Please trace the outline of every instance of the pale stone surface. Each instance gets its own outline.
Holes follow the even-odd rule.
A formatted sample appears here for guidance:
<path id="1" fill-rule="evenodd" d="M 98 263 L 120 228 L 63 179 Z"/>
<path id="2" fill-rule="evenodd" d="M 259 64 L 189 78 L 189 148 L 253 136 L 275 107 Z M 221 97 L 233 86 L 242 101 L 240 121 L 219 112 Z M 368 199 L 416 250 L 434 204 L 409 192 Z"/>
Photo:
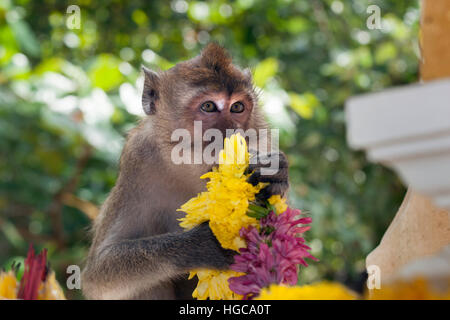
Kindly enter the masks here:
<path id="1" fill-rule="evenodd" d="M 433 286 L 444 288 L 448 290 L 450 275 L 450 245 L 449 245 L 435 255 L 428 257 L 420 258 L 408 264 L 398 272 L 395 280 L 411 281 L 413 279 L 420 277 L 426 278 L 431 283 L 435 285 Z"/>
<path id="2" fill-rule="evenodd" d="M 409 144 L 424 141 L 428 144 L 434 139 L 450 135 L 450 110 L 449 106 L 450 96 L 450 77 L 424 83 L 418 83 L 386 89 L 380 92 L 364 94 L 346 100 L 347 140 L 351 148 L 362 148 L 369 149 L 371 158 L 375 160 L 388 160 L 411 156 L 421 152 L 424 147 L 416 148 L 408 148 Z M 398 147 L 403 148 L 397 151 Z"/>
<path id="3" fill-rule="evenodd" d="M 387 282 L 400 274 L 400 270 L 409 263 L 435 255 L 450 244 L 450 219 L 449 212 L 434 205 L 429 198 L 414 192 L 410 188 L 398 212 L 385 234 L 378 247 L 370 253 L 366 260 L 366 266 L 373 265 L 378 265 L 381 271 L 381 283 Z M 446 0 L 422 0 L 421 43 L 422 54 L 421 67 L 421 78 L 426 81 L 450 77 L 450 39 L 448 35 L 448 28 L 450 21 L 450 1 Z M 428 108 L 425 104 L 423 108 Z"/>
<path id="4" fill-rule="evenodd" d="M 377 265 L 381 271 L 381 283 L 390 281 L 397 271 L 408 263 L 422 257 L 431 256 L 437 253 L 450 243 L 450 234 L 449 213 L 445 210 L 435 207 L 428 198 L 420 195 L 409 190 L 397 214 L 382 239 L 378 247 L 370 253 L 366 260 L 366 266 Z"/>
<path id="5" fill-rule="evenodd" d="M 348 144 L 353 148 L 366 150 L 367 156 L 370 161 L 379 162 L 394 169 L 403 181 L 405 185 L 410 186 L 419 193 L 430 197 L 437 206 L 450 210 L 450 78 L 446 78 L 421 84 L 415 84 L 385 90 L 381 92 L 362 95 L 350 99 L 346 102 L 347 136 Z"/>

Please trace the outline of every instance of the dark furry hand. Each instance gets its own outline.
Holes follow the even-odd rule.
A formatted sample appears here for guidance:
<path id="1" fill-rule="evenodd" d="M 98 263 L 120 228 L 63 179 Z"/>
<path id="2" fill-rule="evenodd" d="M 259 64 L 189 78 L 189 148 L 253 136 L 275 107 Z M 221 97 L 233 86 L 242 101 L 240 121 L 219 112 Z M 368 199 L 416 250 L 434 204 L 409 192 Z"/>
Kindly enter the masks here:
<path id="1" fill-rule="evenodd" d="M 267 153 L 265 154 L 257 153 L 252 156 L 256 158 L 256 164 L 251 162 L 246 172 L 253 172 L 247 181 L 253 185 L 256 185 L 260 182 L 268 182 L 270 184 L 261 190 L 257 195 L 258 200 L 264 201 L 273 195 L 278 195 L 285 196 L 286 193 L 289 187 L 288 176 L 288 162 L 286 156 L 283 152 L 276 153 Z M 279 166 L 277 171 L 273 174 L 267 175 L 262 174 L 262 168 L 269 168 L 271 163 L 270 161 L 278 155 L 278 162 Z"/>

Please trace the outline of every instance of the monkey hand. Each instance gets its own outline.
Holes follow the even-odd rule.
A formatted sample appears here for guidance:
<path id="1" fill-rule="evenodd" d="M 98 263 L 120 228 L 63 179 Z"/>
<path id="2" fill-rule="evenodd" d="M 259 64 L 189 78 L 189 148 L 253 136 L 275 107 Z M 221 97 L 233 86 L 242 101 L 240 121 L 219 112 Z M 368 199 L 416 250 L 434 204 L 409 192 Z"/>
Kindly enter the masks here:
<path id="1" fill-rule="evenodd" d="M 252 152 L 250 151 L 251 155 L 250 162 L 246 172 L 252 172 L 251 176 L 248 178 L 248 182 L 255 186 L 260 182 L 267 182 L 270 184 L 262 189 L 256 196 L 258 200 L 265 201 L 273 195 L 278 195 L 285 196 L 286 193 L 289 187 L 288 176 L 288 160 L 283 152 L 262 153 Z"/>
<path id="2" fill-rule="evenodd" d="M 222 247 L 210 228 L 208 220 L 207 221 L 192 229 L 187 232 L 189 239 L 192 243 L 190 249 L 195 251 L 191 256 L 194 261 L 192 261 L 192 269 L 197 268 L 206 268 L 226 270 L 234 261 L 234 255 L 238 252 L 222 248 Z"/>

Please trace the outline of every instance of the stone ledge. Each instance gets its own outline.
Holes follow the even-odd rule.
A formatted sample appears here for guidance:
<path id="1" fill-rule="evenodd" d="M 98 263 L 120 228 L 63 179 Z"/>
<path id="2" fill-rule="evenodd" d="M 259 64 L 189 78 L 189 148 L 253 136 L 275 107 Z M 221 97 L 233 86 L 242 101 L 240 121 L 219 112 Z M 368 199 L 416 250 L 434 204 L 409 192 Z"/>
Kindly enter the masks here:
<path id="1" fill-rule="evenodd" d="M 450 209 L 450 78 L 423 84 L 415 84 L 399 88 L 389 89 L 383 92 L 363 95 L 351 98 L 346 102 L 347 139 L 350 146 L 355 149 L 364 149 L 370 161 L 379 162 L 392 168 L 397 172 L 406 185 L 423 194 L 430 196 L 435 204 L 446 209 Z"/>

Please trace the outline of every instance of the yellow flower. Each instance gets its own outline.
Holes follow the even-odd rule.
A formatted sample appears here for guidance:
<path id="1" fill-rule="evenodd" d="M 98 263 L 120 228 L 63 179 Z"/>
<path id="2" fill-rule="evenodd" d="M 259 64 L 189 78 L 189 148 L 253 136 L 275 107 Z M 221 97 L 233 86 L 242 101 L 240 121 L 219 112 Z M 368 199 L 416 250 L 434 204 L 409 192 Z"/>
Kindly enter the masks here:
<path id="1" fill-rule="evenodd" d="M 0 300 L 3 299 L 16 299 L 17 297 L 18 284 L 16 278 L 16 277 L 13 271 L 8 271 L 10 272 L 0 272 Z"/>
<path id="2" fill-rule="evenodd" d="M 310 285 L 300 286 L 295 286 L 291 287 L 282 285 L 272 285 L 268 288 L 264 288 L 261 292 L 257 300 L 353 300 L 358 298 L 357 295 L 342 285 L 337 283 L 329 282 L 324 281 Z"/>
<path id="3" fill-rule="evenodd" d="M 179 210 L 186 213 L 185 217 L 180 219 L 180 226 L 186 229 L 190 229 L 208 220 L 209 226 L 223 248 L 230 249 L 237 251 L 246 245 L 245 241 L 239 235 L 240 228 L 252 226 L 259 227 L 258 220 L 247 215 L 249 203 L 255 200 L 255 195 L 268 184 L 260 183 L 254 186 L 246 181 L 251 173 L 244 174 L 249 162 L 249 155 L 245 139 L 239 133 L 225 139 L 224 148 L 219 155 L 219 166 L 201 177 L 203 179 L 209 179 L 206 186 L 207 191 L 201 193 L 196 197 L 183 204 Z M 243 297 L 234 293 L 229 289 L 228 278 L 243 275 L 232 270 L 224 271 L 202 269 L 191 271 L 189 279 L 197 275 L 199 281 L 197 287 L 193 293 L 193 297 L 199 299 L 239 299 Z M 272 196 L 269 201 L 275 208 L 278 214 L 284 212 L 287 208 L 286 201 L 280 196 Z"/>
<path id="4" fill-rule="evenodd" d="M 257 299 L 258 300 L 347 300 L 358 299 L 358 295 L 340 284 L 326 281 L 310 285 L 289 287 L 281 285 L 272 285 L 268 288 L 263 289 Z M 429 284 L 425 278 L 417 278 L 411 281 L 398 281 L 389 285 L 385 285 L 380 289 L 371 290 L 365 293 L 363 299 L 370 300 L 450 300 L 450 293 L 448 290 L 443 292 L 433 289 Z M 450 280 L 447 285 L 450 286 Z"/>
<path id="5" fill-rule="evenodd" d="M 219 155 L 219 166 L 201 177 L 203 179 L 209 179 L 206 186 L 207 191 L 201 193 L 196 197 L 183 204 L 179 210 L 186 213 L 185 217 L 180 219 L 180 226 L 186 229 L 190 229 L 209 219 L 209 226 L 223 248 L 231 249 L 236 251 L 246 245 L 244 240 L 239 235 L 240 228 L 251 226 L 259 227 L 258 220 L 247 215 L 249 203 L 255 199 L 255 195 L 268 184 L 260 183 L 255 187 L 246 181 L 250 174 L 244 174 L 249 162 L 249 155 L 245 139 L 239 133 L 225 139 L 224 148 Z M 232 270 L 224 271 L 202 269 L 192 271 L 189 278 L 197 276 L 199 280 L 197 287 L 193 293 L 193 297 L 199 299 L 238 299 L 243 298 L 229 290 L 228 278 L 243 275 Z"/>
<path id="6" fill-rule="evenodd" d="M 398 281 L 388 285 L 384 285 L 379 289 L 373 289 L 365 293 L 365 299 L 370 300 L 450 300 L 450 291 L 442 292 L 432 289 L 426 279 L 420 277 L 410 281 Z M 450 288 L 450 278 L 447 282 L 447 288 Z"/>
<path id="7" fill-rule="evenodd" d="M 193 297 L 199 300 L 205 300 L 207 299 L 218 300 L 222 299 L 227 300 L 235 300 L 242 299 L 242 296 L 235 293 L 230 290 L 228 283 L 228 278 L 232 277 L 236 277 L 242 275 L 242 273 L 237 272 L 230 270 L 224 271 L 204 269 L 199 269 L 190 272 L 189 279 L 191 279 L 195 276 L 197 276 L 199 280 L 196 288 L 193 293 Z"/>
<path id="8" fill-rule="evenodd" d="M 39 287 L 38 292 L 37 300 L 66 300 L 62 289 L 56 279 L 53 270 L 47 276 L 45 282 L 40 283 Z M 18 299 L 18 293 L 20 285 L 16 278 L 15 274 L 12 270 L 8 272 L 0 272 L 0 300 L 5 299 Z"/>
<path id="9" fill-rule="evenodd" d="M 233 171 L 243 173 L 248 165 L 249 160 L 249 156 L 245 139 L 238 133 L 233 135 L 229 138 L 225 138 L 224 143 L 224 149 L 220 152 L 219 157 L 219 164 L 221 165 L 231 165 Z M 222 170 L 224 167 L 222 166 Z"/>
<path id="10" fill-rule="evenodd" d="M 276 213 L 276 214 L 280 214 L 286 211 L 288 207 L 288 206 L 286 203 L 286 199 L 281 197 L 280 195 L 272 195 L 268 200 L 269 203 L 275 207 Z"/>
<path id="11" fill-rule="evenodd" d="M 55 273 L 53 271 L 48 274 L 48 275 L 45 282 L 40 284 L 38 296 L 38 300 L 65 300 L 65 296 L 62 289 L 57 281 L 55 277 Z"/>
<path id="12" fill-rule="evenodd" d="M 240 238 L 239 232 L 242 227 L 247 227 L 251 225 L 258 226 L 257 219 L 250 217 L 246 214 L 249 206 L 249 202 L 255 200 L 255 196 L 266 184 L 260 183 L 256 186 L 251 185 L 247 180 L 250 174 L 245 174 L 245 170 L 248 166 L 249 156 L 245 139 L 240 134 L 235 134 L 230 137 L 225 139 L 224 148 L 219 155 L 219 166 L 201 177 L 203 179 L 208 178 L 207 186 L 207 191 L 201 193 L 196 197 L 183 204 L 179 210 L 186 213 L 185 217 L 180 219 L 180 226 L 186 229 L 190 229 L 203 222 L 209 220 L 209 226 L 223 248 L 237 250 L 245 245 L 244 240 Z"/>

